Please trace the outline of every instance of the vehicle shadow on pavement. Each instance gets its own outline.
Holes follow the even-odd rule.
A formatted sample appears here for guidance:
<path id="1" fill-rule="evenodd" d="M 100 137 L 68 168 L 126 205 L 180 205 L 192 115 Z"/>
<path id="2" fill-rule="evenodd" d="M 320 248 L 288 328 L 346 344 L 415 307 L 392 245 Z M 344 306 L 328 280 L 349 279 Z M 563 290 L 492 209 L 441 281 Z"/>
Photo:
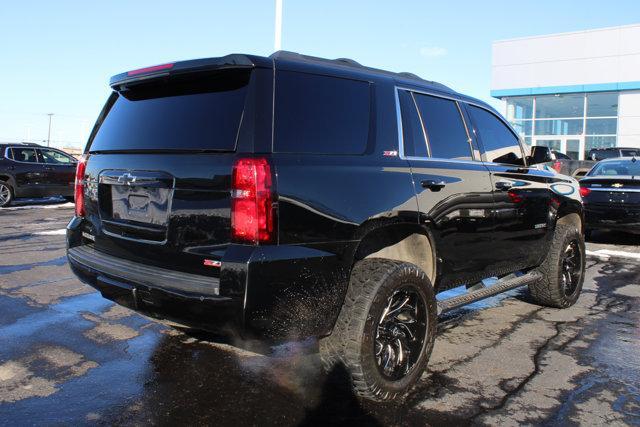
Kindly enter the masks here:
<path id="1" fill-rule="evenodd" d="M 587 242 L 597 244 L 621 245 L 630 246 L 640 246 L 640 234 L 636 234 L 628 232 L 618 231 L 604 232 L 606 231 L 593 231 Z"/>
<path id="2" fill-rule="evenodd" d="M 320 359 L 316 341 L 288 342 L 279 345 L 271 346 L 260 341 L 245 340 L 227 335 L 214 335 L 207 332 L 179 329 L 191 340 L 198 340 L 192 345 L 208 347 L 203 351 L 198 351 L 201 357 L 211 357 L 217 361 L 203 362 L 206 369 L 212 369 L 219 374 L 208 373 L 203 377 L 198 366 L 188 365 L 186 377 L 213 379 L 210 386 L 217 390 L 231 390 L 238 399 L 235 403 L 222 403 L 207 396 L 198 396 L 195 405 L 202 397 L 204 412 L 215 416 L 217 426 L 240 423 L 251 425 L 347 425 L 351 426 L 406 425 L 423 426 L 426 420 L 439 425 L 464 425 L 461 419 L 454 417 L 450 420 L 442 415 L 416 410 L 414 397 L 432 391 L 434 379 L 419 383 L 407 397 L 389 402 L 376 402 L 359 398 L 353 391 L 351 379 L 347 370 L 342 364 L 336 364 L 330 372 L 325 372 Z M 169 349 L 174 345 L 167 338 L 156 350 L 152 362 L 156 364 L 165 359 L 160 353 Z M 218 358 L 225 351 L 220 348 L 229 344 L 233 350 L 228 352 L 229 356 L 221 362 Z M 243 407 L 228 418 L 222 415 L 230 408 L 236 406 Z M 155 378 L 149 384 L 167 383 L 164 378 Z M 162 368 L 154 368 L 154 373 L 167 372 Z M 174 384 L 175 389 L 185 390 L 182 385 Z M 166 407 L 175 403 L 167 402 L 159 406 Z M 171 393 L 157 393 L 153 395 L 166 395 Z M 280 417 L 274 422 L 272 416 Z M 189 388 L 191 382 L 184 385 Z M 164 423 L 168 419 L 160 419 Z"/>
<path id="3" fill-rule="evenodd" d="M 238 426 L 243 425 L 382 425 L 378 418 L 366 409 L 351 389 L 350 378 L 344 366 L 337 366 L 328 374 L 324 373 L 318 355 L 303 351 L 292 350 L 289 355 L 267 356 L 242 350 L 234 351 L 225 344 L 202 340 L 171 331 L 161 339 L 150 357 L 148 374 L 141 378 L 143 389 L 138 400 L 134 403 L 104 415 L 100 420 L 109 424 L 130 425 L 145 423 L 166 425 L 183 423 L 187 419 L 191 425 L 209 424 Z"/>
<path id="4" fill-rule="evenodd" d="M 341 424 L 375 426 L 382 425 L 379 421 L 364 410 L 360 402 L 352 390 L 349 375 L 345 367 L 341 364 L 337 364 L 327 375 L 321 394 L 321 399 L 316 407 L 308 411 L 305 417 L 300 424 L 305 426 L 326 425 L 343 425 Z"/>

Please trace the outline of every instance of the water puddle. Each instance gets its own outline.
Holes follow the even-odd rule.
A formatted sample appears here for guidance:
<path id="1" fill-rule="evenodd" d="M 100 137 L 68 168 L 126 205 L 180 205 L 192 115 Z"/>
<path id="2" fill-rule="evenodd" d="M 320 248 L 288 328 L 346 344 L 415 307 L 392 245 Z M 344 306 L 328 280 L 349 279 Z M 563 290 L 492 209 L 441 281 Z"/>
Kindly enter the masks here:
<path id="1" fill-rule="evenodd" d="M 59 266 L 64 266 L 67 262 L 67 258 L 65 254 L 63 256 L 46 261 L 39 262 L 35 263 L 19 264 L 15 265 L 0 265 L 0 274 L 8 274 L 16 272 L 21 271 L 29 270 L 36 267 Z"/>

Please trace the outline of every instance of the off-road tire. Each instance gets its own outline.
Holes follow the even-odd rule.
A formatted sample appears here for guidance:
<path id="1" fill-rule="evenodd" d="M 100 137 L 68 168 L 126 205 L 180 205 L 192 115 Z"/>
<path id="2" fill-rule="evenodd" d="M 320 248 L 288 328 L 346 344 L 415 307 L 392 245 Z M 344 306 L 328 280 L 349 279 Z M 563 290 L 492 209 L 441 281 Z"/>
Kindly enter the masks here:
<path id="1" fill-rule="evenodd" d="M 557 224 L 549 251 L 544 261 L 538 268 L 543 275 L 542 279 L 534 283 L 529 285 L 530 294 L 535 301 L 541 305 L 558 308 L 566 308 L 572 306 L 577 300 L 580 294 L 584 281 L 585 259 L 585 250 L 584 237 L 581 233 L 574 225 L 564 224 Z M 562 261 L 564 252 L 572 241 L 576 242 L 581 254 L 580 259 L 580 277 L 574 291 L 568 295 L 564 292 L 562 281 L 562 276 L 563 272 Z"/>
<path id="2" fill-rule="evenodd" d="M 3 181 L 0 181 L 0 190 L 5 189 L 5 187 L 8 191 L 8 200 L 6 200 L 0 199 L 0 208 L 6 207 L 10 205 L 12 202 L 14 198 L 14 191 L 11 185 Z"/>
<path id="3" fill-rule="evenodd" d="M 414 264 L 384 259 L 371 258 L 357 262 L 352 271 L 346 297 L 332 334 L 320 340 L 320 354 L 325 369 L 329 372 L 341 363 L 349 373 L 355 393 L 362 397 L 377 401 L 391 400 L 402 394 L 419 379 L 427 365 L 433 346 L 436 332 L 437 316 L 436 300 L 433 288 L 425 273 Z M 426 329 L 423 346 L 419 358 L 405 376 L 395 381 L 384 377 L 376 364 L 374 352 L 374 341 L 377 322 L 389 298 L 394 292 L 408 284 L 418 289 L 426 308 Z"/>

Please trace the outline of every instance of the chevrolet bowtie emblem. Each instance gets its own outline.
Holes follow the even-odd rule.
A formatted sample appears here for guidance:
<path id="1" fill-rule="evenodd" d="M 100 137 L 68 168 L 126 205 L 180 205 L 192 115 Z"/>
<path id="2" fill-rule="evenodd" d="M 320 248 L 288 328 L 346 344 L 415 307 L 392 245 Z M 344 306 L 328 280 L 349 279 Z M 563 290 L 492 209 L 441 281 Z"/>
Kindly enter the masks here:
<path id="1" fill-rule="evenodd" d="M 622 183 L 616 183 L 612 184 L 612 187 L 616 188 L 620 188 L 624 186 L 623 185 Z"/>
<path id="2" fill-rule="evenodd" d="M 136 182 L 137 177 L 127 172 L 120 176 L 117 180 L 119 184 L 123 184 L 130 185 Z"/>

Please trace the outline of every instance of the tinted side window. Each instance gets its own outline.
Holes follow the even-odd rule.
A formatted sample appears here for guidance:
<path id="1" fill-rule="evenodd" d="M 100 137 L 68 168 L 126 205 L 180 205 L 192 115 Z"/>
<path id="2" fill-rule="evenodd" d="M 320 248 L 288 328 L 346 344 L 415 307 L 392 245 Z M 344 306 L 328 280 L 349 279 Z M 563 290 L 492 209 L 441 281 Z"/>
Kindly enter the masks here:
<path id="1" fill-rule="evenodd" d="M 49 164 L 71 164 L 74 160 L 69 156 L 54 150 L 40 149 L 40 153 L 42 157 L 42 161 Z"/>
<path id="2" fill-rule="evenodd" d="M 406 91 L 398 91 L 402 120 L 403 142 L 403 150 L 405 156 L 414 157 L 426 157 L 428 156 L 426 143 L 422 126 L 420 119 L 412 94 Z"/>
<path id="3" fill-rule="evenodd" d="M 517 138 L 502 121 L 493 114 L 486 110 L 469 104 L 468 109 L 485 151 L 486 157 L 489 162 L 519 165 L 524 165 L 522 149 Z"/>
<path id="4" fill-rule="evenodd" d="M 369 132 L 370 108 L 370 84 L 366 82 L 333 77 L 285 71 L 278 71 L 276 75 L 274 145 L 275 152 L 334 154 L 363 154 L 366 150 Z"/>
<path id="5" fill-rule="evenodd" d="M 37 163 L 36 150 L 34 149 L 15 147 L 11 149 L 12 153 L 12 158 L 16 161 L 32 163 Z"/>
<path id="6" fill-rule="evenodd" d="M 471 160 L 472 156 L 467 133 L 459 110 L 455 101 L 437 97 L 419 94 L 414 94 L 424 125 L 431 156 L 435 158 Z"/>

